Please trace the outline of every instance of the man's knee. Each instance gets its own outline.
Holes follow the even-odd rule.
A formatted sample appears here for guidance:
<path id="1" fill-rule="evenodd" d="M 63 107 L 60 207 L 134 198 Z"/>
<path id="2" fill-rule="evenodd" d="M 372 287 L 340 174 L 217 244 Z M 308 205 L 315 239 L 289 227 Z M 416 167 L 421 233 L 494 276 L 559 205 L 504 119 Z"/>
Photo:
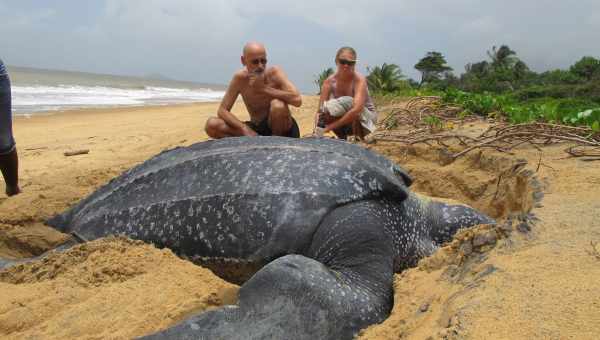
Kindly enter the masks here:
<path id="1" fill-rule="evenodd" d="M 211 117 L 206 121 L 205 128 L 205 132 L 210 136 L 212 136 L 218 133 L 223 122 L 220 118 L 215 117 Z"/>
<path id="2" fill-rule="evenodd" d="M 284 102 L 278 99 L 272 99 L 270 103 L 270 112 L 271 116 L 275 116 L 278 118 L 282 118 L 289 117 L 290 113 L 288 105 Z"/>

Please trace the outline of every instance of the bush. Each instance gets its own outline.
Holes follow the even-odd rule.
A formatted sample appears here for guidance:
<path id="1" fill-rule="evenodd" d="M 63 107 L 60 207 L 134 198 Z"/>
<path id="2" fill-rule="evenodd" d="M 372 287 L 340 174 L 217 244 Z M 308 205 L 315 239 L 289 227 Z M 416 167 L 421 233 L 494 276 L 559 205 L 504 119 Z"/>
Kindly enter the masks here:
<path id="1" fill-rule="evenodd" d="M 514 97 L 507 95 L 494 95 L 489 93 L 477 94 L 462 91 L 454 89 L 449 89 L 443 93 L 442 98 L 444 102 L 461 106 L 468 112 L 480 115 L 489 115 L 495 113 L 499 113 L 505 116 L 512 124 L 525 123 L 535 121 L 541 121 L 553 123 L 560 123 L 572 125 L 586 125 L 596 129 L 600 129 L 600 104 L 590 100 L 581 98 L 565 98 L 559 99 L 546 97 L 533 99 L 526 102 L 520 101 Z"/>
<path id="2" fill-rule="evenodd" d="M 525 88 L 514 92 L 513 96 L 520 101 L 526 101 L 538 98 L 554 98 L 558 99 L 563 98 L 584 98 L 600 104 L 600 81 L 595 81 L 582 84 L 542 85 L 537 85 Z"/>

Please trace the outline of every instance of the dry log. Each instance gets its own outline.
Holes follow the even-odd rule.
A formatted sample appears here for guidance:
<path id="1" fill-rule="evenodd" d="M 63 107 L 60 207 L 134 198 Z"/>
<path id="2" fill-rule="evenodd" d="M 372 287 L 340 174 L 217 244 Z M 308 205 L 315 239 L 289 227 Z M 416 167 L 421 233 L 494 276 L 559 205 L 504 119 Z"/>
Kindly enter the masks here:
<path id="1" fill-rule="evenodd" d="M 89 149 L 83 149 L 79 150 L 71 151 L 66 151 L 64 152 L 64 156 L 68 156 L 66 157 L 72 156 L 84 154 L 88 154 L 89 153 Z"/>

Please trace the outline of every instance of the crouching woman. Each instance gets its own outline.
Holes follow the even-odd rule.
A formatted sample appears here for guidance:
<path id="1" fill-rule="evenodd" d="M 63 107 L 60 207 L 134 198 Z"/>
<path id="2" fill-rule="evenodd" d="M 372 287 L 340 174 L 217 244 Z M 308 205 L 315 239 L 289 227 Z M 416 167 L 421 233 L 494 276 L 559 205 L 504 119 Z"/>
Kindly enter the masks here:
<path id="1" fill-rule="evenodd" d="M 357 55 L 354 49 L 350 47 L 342 47 L 337 51 L 335 59 L 337 71 L 322 83 L 319 105 L 319 109 L 315 117 L 315 135 L 321 135 L 330 131 L 334 132 L 338 138 L 347 139 L 349 135 L 353 135 L 360 139 L 374 130 L 377 116 L 373 102 L 368 91 L 366 78 L 355 70 Z"/>

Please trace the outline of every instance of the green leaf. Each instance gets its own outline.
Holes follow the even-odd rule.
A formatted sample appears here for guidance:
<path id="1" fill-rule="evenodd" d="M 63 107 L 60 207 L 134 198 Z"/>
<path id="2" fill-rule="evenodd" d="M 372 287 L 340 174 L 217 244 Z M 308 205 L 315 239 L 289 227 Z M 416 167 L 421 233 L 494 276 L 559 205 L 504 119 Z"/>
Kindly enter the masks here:
<path id="1" fill-rule="evenodd" d="M 596 121 L 592 124 L 591 129 L 596 132 L 600 132 L 600 122 L 598 121 Z"/>

